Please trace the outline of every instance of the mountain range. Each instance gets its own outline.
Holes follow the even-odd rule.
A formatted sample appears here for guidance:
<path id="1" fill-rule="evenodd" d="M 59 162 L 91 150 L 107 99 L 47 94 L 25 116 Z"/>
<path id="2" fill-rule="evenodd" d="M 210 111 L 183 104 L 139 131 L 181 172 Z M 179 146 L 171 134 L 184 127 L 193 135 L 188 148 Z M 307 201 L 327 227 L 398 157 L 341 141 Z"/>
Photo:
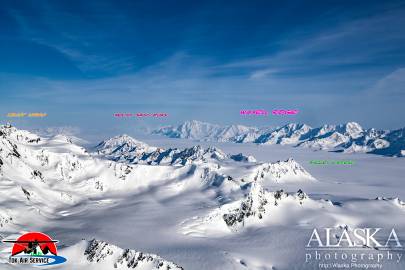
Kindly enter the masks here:
<path id="1" fill-rule="evenodd" d="M 376 154 L 388 156 L 401 157 L 405 156 L 405 128 L 394 130 L 378 130 L 373 128 L 365 129 L 355 122 L 349 122 L 345 124 L 333 125 L 325 125 L 314 128 L 308 125 L 292 123 L 279 127 L 269 127 L 265 128 L 249 127 L 238 125 L 223 126 L 192 120 L 176 126 L 163 127 L 152 131 L 152 134 L 156 134 L 174 138 L 191 139 L 201 141 L 212 141 L 242 143 L 271 144 L 290 145 L 311 148 L 311 149 L 350 153 L 360 152 Z"/>
<path id="2" fill-rule="evenodd" d="M 226 154 L 220 149 L 213 147 L 204 148 L 199 145 L 183 149 L 177 148 L 166 149 L 150 146 L 127 135 L 122 135 L 104 140 L 91 149 L 86 149 L 76 144 L 67 135 L 56 135 L 49 137 L 42 137 L 28 131 L 18 129 L 10 125 L 0 126 L 0 228 L 1 236 L 29 229 L 30 223 L 37 229 L 59 220 L 57 227 L 66 226 L 75 217 L 84 217 L 81 221 L 70 226 L 92 221 L 84 218 L 88 215 L 104 211 L 125 202 L 125 198 L 136 198 L 149 190 L 162 190 L 153 195 L 161 200 L 182 195 L 186 197 L 193 192 L 200 192 L 213 199 L 215 204 L 234 200 L 234 196 L 240 197 L 249 190 L 252 182 L 275 183 L 309 181 L 315 180 L 305 169 L 292 159 L 270 163 L 259 163 L 251 156 Z M 83 254 L 87 258 L 84 267 L 97 264 L 96 269 L 110 269 L 116 266 L 122 269 L 183 269 L 173 263 L 165 260 L 156 255 L 133 251 L 128 249 L 124 250 L 102 241 L 93 240 L 85 244 L 77 244 L 71 254 Z"/>
<path id="3" fill-rule="evenodd" d="M 365 182 L 355 183 L 362 178 L 369 180 L 370 174 L 352 178 L 346 181 L 343 176 L 329 179 L 315 178 L 306 169 L 293 159 L 279 160 L 265 147 L 251 146 L 258 151 L 269 151 L 265 162 L 259 162 L 243 153 L 231 154 L 213 146 L 205 147 L 198 145 L 185 148 L 164 148 L 152 146 L 127 135 L 120 135 L 104 140 L 93 147 L 85 149 L 65 135 L 42 136 L 8 125 L 0 126 L 0 239 L 15 239 L 24 231 L 42 231 L 59 240 L 58 252 L 69 260 L 60 269 L 138 269 L 142 270 L 183 269 L 199 270 L 214 269 L 290 269 L 291 264 L 302 263 L 302 256 L 283 256 L 301 251 L 307 242 L 308 228 L 332 227 L 338 230 L 342 228 L 352 229 L 363 225 L 386 228 L 394 224 L 400 229 L 405 227 L 405 203 L 392 195 L 402 191 L 401 173 L 392 173 L 392 163 L 402 160 L 379 158 L 389 163 L 384 181 L 387 189 L 381 191 L 381 186 L 372 182 L 366 189 L 374 189 L 379 198 L 369 194 L 355 195 L 358 190 L 364 191 Z M 0 245 L 0 269 L 23 269 L 8 264 L 11 246 Z M 361 131 L 344 129 L 355 139 L 360 139 Z M 305 265 L 302 269 L 313 269 L 312 265 Z M 393 137 L 402 135 L 393 133 Z"/>

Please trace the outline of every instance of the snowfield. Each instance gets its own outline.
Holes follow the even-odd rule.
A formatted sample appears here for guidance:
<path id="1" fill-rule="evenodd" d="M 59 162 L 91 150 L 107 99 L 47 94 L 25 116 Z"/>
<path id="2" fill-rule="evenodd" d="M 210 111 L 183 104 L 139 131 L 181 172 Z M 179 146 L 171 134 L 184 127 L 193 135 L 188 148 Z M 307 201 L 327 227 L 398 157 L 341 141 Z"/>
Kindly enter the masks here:
<path id="1" fill-rule="evenodd" d="M 276 144 L 235 144 L 233 138 L 244 136 L 259 139 L 254 128 L 231 128 L 215 131 L 209 126 L 199 126 L 190 131 L 185 126 L 177 132 L 167 127 L 164 132 L 178 138 L 198 138 L 201 132 L 220 135 L 224 140 L 220 142 L 207 140 L 196 142 L 189 139 L 171 139 L 154 136 L 139 140 L 126 135 L 115 136 L 87 149 L 77 144 L 81 140 L 63 135 L 41 137 L 33 133 L 6 125 L 0 127 L 0 239 L 14 239 L 24 232 L 41 231 L 60 241 L 58 245 L 60 255 L 67 258 L 67 262 L 51 269 L 172 269 L 211 270 L 243 269 L 255 270 L 286 269 L 319 269 L 319 260 L 305 248 L 315 228 L 333 228 L 333 238 L 338 239 L 346 232 L 353 237 L 355 228 L 382 228 L 376 240 L 385 239 L 393 227 L 401 244 L 405 246 L 405 159 L 360 153 L 357 149 L 340 152 L 314 151 L 312 147 L 293 147 L 288 144 L 300 144 L 303 135 L 314 130 L 304 126 L 294 126 L 271 133 L 271 139 L 281 142 Z M 304 140 L 320 148 L 326 143 L 335 148 L 338 141 L 347 144 L 347 135 L 353 140 L 364 139 L 365 134 L 361 127 L 350 124 L 337 133 L 337 127 L 324 127 L 316 131 L 316 139 L 328 134 L 318 146 L 318 139 Z M 31 266 L 17 266 L 7 264 L 12 245 L 1 243 L 0 248 L 0 269 L 27 269 Z M 356 161 L 350 166 L 325 166 L 309 164 L 312 159 Z M 405 269 L 405 257 L 398 261 L 385 259 L 382 269 Z M 366 245 L 358 248 L 357 253 L 377 254 L 380 250 Z M 385 135 L 395 137 L 399 148 L 401 134 L 392 132 Z M 373 140 L 374 145 L 384 145 L 383 141 Z M 367 131 L 369 137 L 376 131 Z"/>

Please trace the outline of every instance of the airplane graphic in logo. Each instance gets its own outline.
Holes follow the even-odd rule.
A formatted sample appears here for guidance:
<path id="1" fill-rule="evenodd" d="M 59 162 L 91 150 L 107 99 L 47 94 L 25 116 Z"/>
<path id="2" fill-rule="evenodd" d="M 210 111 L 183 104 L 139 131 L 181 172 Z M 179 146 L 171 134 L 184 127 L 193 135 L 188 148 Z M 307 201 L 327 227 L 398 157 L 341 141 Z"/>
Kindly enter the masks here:
<path id="1" fill-rule="evenodd" d="M 15 240 L 2 240 L 2 242 L 7 243 L 13 243 L 12 253 L 10 259 L 10 263 L 27 264 L 31 264 L 50 265 L 59 264 L 65 262 L 66 258 L 57 255 L 57 249 L 56 244 L 60 241 L 51 239 L 48 235 L 40 232 L 30 232 L 21 236 Z M 49 261 L 54 260 L 51 262 Z"/>

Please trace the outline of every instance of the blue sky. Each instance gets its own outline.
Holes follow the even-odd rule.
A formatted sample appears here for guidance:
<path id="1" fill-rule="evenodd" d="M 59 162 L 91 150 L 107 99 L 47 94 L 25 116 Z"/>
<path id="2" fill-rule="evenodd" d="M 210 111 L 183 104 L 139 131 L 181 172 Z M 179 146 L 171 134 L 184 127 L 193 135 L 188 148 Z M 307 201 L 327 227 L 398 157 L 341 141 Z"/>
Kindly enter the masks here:
<path id="1" fill-rule="evenodd" d="M 294 122 L 302 122 L 314 126 L 326 123 L 335 124 L 355 120 L 365 127 L 398 128 L 405 125 L 405 1 L 159 1 L 71 1 L 2 1 L 0 8 L 0 120 L 13 122 L 20 127 L 35 128 L 51 126 L 70 126 L 85 133 L 109 134 L 128 132 L 195 119 L 222 124 L 238 123 L 248 125 L 271 126 Z M 241 116 L 238 111 L 247 109 L 296 109 L 301 112 L 295 116 Z M 166 112 L 170 117 L 155 119 L 117 119 L 111 115 L 116 112 Z M 7 112 L 46 112 L 48 116 L 41 119 L 28 118 L 12 119 L 6 117 Z"/>

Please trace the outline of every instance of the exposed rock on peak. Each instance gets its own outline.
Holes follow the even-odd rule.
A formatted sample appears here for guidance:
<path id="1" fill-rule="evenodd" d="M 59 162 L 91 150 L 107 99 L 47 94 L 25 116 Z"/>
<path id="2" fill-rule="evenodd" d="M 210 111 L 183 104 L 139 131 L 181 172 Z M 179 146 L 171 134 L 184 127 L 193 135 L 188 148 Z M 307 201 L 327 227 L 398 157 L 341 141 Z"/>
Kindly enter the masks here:
<path id="1" fill-rule="evenodd" d="M 139 269 L 162 270 L 183 270 L 183 268 L 172 262 L 167 261 L 156 255 L 136 251 L 128 249 L 124 250 L 116 246 L 106 243 L 106 242 L 93 239 L 94 240 L 89 241 L 86 249 L 84 253 L 88 262 L 108 266 L 112 269 L 116 268 L 123 269 Z"/>

